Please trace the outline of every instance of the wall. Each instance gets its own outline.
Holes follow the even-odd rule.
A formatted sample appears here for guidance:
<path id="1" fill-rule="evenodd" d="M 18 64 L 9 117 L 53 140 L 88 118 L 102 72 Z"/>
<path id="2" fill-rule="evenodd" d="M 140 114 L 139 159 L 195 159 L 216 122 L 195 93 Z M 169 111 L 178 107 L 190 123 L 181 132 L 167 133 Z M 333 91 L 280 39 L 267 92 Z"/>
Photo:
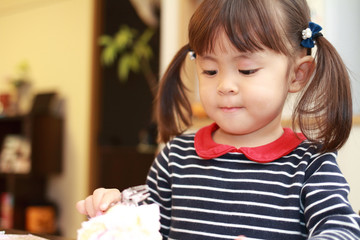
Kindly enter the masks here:
<path id="1" fill-rule="evenodd" d="M 359 46 L 360 38 L 360 32 L 357 27 L 360 22 L 360 17 L 359 13 L 360 9 L 360 1 L 356 0 L 347 0 L 345 5 L 343 0 L 326 0 L 324 5 L 325 7 L 325 18 L 326 36 L 334 45 L 342 57 L 349 70 L 352 81 L 352 88 L 354 111 L 357 115 L 360 115 L 360 67 L 359 69 L 360 61 L 360 50 Z"/>
<path id="2" fill-rule="evenodd" d="M 93 0 L 2 0 L 0 6 L 0 89 L 4 89 L 4 77 L 14 73 L 15 65 L 26 59 L 30 65 L 34 92 L 53 90 L 57 90 L 65 101 L 64 115 L 65 119 L 63 161 L 63 173 L 58 176 L 52 176 L 48 188 L 48 197 L 58 203 L 60 210 L 59 226 L 65 236 L 74 237 L 83 217 L 75 211 L 75 202 L 87 195 L 88 184 L 87 179 L 89 151 L 88 147 L 89 137 L 89 125 L 91 70 L 92 12 Z"/>
<path id="3" fill-rule="evenodd" d="M 167 66 L 170 62 L 180 47 L 181 44 L 179 35 L 181 34 L 179 31 L 177 26 L 179 26 L 181 18 L 180 19 L 180 14 L 178 10 L 181 4 L 180 0 L 174 0 L 170 1 L 166 0 L 161 0 L 161 5 L 162 13 L 161 17 L 162 19 L 160 23 L 161 30 L 160 45 L 161 50 L 160 51 L 160 71 L 161 76 L 165 71 Z"/>
<path id="4" fill-rule="evenodd" d="M 360 152 L 360 125 L 354 125 L 349 139 L 345 146 L 341 150 L 340 148 L 339 154 L 338 161 L 340 168 L 347 180 L 350 186 L 349 200 L 355 212 L 360 214 L 360 183 L 359 179 L 360 159 L 359 160 Z"/>

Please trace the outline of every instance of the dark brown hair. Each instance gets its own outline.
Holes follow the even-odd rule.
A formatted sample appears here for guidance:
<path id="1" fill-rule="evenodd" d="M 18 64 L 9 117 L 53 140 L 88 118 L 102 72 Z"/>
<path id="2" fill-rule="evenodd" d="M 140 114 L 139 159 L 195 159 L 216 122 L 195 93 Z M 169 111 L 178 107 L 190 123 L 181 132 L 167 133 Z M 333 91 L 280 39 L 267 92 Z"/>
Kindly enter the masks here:
<path id="1" fill-rule="evenodd" d="M 181 133 L 191 125 L 192 114 L 191 107 L 186 95 L 186 90 L 180 76 L 181 69 L 189 50 L 193 50 L 197 54 L 202 54 L 213 50 L 219 31 L 224 31 L 229 39 L 238 50 L 244 52 L 254 52 L 268 48 L 288 56 L 290 60 L 304 48 L 300 46 L 302 30 L 308 27 L 310 20 L 310 13 L 306 0 L 204 0 L 192 17 L 189 24 L 189 43 L 180 49 L 170 64 L 161 81 L 156 104 L 156 112 L 158 123 L 160 140 L 166 142 L 172 137 Z M 346 141 L 350 133 L 352 122 L 352 107 L 349 75 L 343 62 L 334 47 L 323 36 L 316 39 L 317 50 L 315 55 L 316 67 L 314 75 L 302 92 L 293 114 L 293 126 L 297 125 L 307 138 L 322 145 L 321 152 L 338 150 Z"/>

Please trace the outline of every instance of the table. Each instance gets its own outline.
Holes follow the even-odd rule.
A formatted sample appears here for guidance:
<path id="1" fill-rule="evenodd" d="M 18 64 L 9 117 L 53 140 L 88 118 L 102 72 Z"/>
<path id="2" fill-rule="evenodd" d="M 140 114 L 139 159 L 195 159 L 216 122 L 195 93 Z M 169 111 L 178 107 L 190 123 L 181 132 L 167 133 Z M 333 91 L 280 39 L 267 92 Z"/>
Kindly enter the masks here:
<path id="1" fill-rule="evenodd" d="M 13 229 L 0 229 L 0 231 L 5 231 L 6 234 L 19 234 L 23 235 L 30 234 L 51 240 L 76 240 L 72 238 L 68 238 L 59 236 L 50 235 L 38 234 L 30 233 L 26 231 Z"/>

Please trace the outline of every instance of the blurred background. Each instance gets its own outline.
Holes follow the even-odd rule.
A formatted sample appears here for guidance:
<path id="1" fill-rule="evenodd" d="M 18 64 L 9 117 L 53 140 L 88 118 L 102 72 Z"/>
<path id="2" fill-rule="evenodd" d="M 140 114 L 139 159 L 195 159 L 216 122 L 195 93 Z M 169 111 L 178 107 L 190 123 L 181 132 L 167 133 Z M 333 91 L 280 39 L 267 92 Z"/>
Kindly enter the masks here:
<path id="1" fill-rule="evenodd" d="M 76 232 L 84 218 L 75 209 L 76 202 L 90 194 L 96 187 L 114 187 L 122 189 L 132 185 L 143 183 L 157 148 L 156 141 L 156 125 L 153 121 L 152 104 L 157 82 L 177 50 L 187 42 L 187 23 L 200 0 L 0 0 L 0 141 L 2 152 L 0 164 L 1 219 L 0 228 L 10 227 L 57 234 L 69 237 L 76 237 Z M 359 181 L 360 157 L 360 77 L 360 49 L 357 44 L 360 40 L 360 33 L 356 27 L 360 22 L 360 0 L 309 0 L 312 10 L 313 20 L 323 26 L 323 33 L 337 48 L 351 72 L 355 115 L 352 135 L 344 148 L 340 151 L 339 164 L 351 187 L 350 201 L 357 213 L 360 209 L 360 186 Z M 199 106 L 193 69 L 190 62 L 186 75 L 195 114 L 195 128 L 209 122 Z M 15 145 L 20 145 L 26 168 L 1 166 L 5 155 L 9 157 Z M 284 110 L 284 122 L 289 119 L 291 108 Z M 43 224 L 51 218 L 53 224 Z"/>

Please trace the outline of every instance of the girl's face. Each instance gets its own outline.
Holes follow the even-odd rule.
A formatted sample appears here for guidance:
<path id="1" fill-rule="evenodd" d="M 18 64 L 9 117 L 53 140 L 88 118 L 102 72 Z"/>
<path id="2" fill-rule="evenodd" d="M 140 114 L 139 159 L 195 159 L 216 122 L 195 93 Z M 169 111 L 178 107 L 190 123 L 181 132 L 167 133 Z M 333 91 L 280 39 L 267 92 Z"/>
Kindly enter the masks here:
<path id="1" fill-rule="evenodd" d="M 235 48 L 223 33 L 216 44 L 213 52 L 196 56 L 196 65 L 199 82 L 200 98 L 205 110 L 209 117 L 217 123 L 220 128 L 214 133 L 214 140 L 219 143 L 237 146 L 257 146 L 265 144 L 275 140 L 284 132 L 281 126 L 281 114 L 289 89 L 289 82 L 288 71 L 289 61 L 287 57 L 269 50 L 260 51 L 255 53 L 248 53 L 240 52 Z"/>

